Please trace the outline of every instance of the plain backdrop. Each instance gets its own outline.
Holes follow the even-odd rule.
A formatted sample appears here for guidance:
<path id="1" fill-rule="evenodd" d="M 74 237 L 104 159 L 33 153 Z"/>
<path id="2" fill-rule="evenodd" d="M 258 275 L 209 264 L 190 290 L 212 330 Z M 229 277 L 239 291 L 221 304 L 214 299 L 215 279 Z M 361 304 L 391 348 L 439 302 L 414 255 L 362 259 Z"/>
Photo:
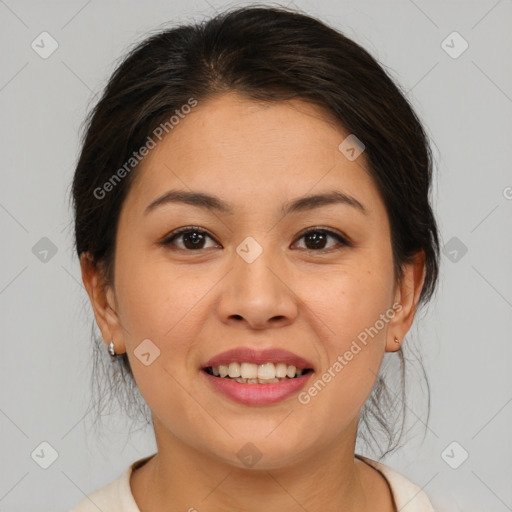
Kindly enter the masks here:
<path id="1" fill-rule="evenodd" d="M 225 7 L 248 4 L 208 0 L 166 1 L 62 0 L 44 1 L 0 0 L 1 107 L 0 215 L 1 237 L 0 294 L 1 321 L 0 392 L 0 510 L 4 512 L 66 511 L 94 490 L 115 479 L 133 461 L 155 451 L 152 429 L 129 433 L 122 415 L 109 417 L 99 439 L 90 428 L 91 418 L 85 414 L 90 396 L 92 310 L 88 306 L 73 245 L 72 218 L 68 202 L 69 189 L 78 153 L 80 125 L 126 48 L 160 25 L 199 20 Z M 433 199 L 441 230 L 443 250 L 440 287 L 434 302 L 415 326 L 431 389 L 432 407 L 428 425 L 413 401 L 409 405 L 414 427 L 403 450 L 383 460 L 423 488 L 439 511 L 512 511 L 512 339 L 512 175 L 511 168 L 512 146 L 512 4 L 511 0 L 451 1 L 296 1 L 294 5 L 338 28 L 369 50 L 401 85 L 432 137 L 437 165 Z"/>

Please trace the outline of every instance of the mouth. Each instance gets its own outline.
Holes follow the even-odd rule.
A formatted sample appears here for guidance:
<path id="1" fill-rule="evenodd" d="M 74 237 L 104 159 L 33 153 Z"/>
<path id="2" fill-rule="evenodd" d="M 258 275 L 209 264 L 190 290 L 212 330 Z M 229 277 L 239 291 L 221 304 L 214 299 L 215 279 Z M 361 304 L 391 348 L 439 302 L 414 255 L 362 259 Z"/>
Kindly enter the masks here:
<path id="1" fill-rule="evenodd" d="M 269 362 L 257 365 L 257 364 L 246 362 L 232 362 L 226 365 L 210 366 L 203 368 L 203 371 L 212 376 L 222 379 L 226 379 L 244 384 L 267 384 L 283 382 L 289 380 L 298 378 L 309 373 L 313 372 L 313 368 L 298 368 L 294 365 L 289 365 L 285 363 L 277 363 Z"/>
<path id="2" fill-rule="evenodd" d="M 298 392 L 306 383 L 314 372 L 314 366 L 306 360 L 290 352 L 279 349 L 258 350 L 247 348 L 239 348 L 222 353 L 205 363 L 200 369 L 212 389 L 237 402 L 247 405 L 267 405 L 281 401 Z"/>

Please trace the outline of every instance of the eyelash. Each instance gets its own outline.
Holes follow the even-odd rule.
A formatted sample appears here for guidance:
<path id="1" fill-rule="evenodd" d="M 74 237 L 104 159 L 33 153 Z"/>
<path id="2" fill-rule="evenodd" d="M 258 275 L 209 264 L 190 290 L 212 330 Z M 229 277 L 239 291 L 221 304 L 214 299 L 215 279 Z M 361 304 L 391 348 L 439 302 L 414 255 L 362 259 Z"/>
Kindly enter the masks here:
<path id="1" fill-rule="evenodd" d="M 318 226 L 318 227 L 309 228 L 301 233 L 298 238 L 298 240 L 312 233 L 321 233 L 334 238 L 339 242 L 339 246 L 335 246 L 330 248 L 317 250 L 304 248 L 304 250 L 311 252 L 322 253 L 320 252 L 326 253 L 335 250 L 339 250 L 345 246 L 351 248 L 353 244 L 344 236 L 327 228 Z M 187 227 L 180 228 L 170 233 L 160 244 L 164 246 L 170 246 L 173 244 L 174 240 L 187 233 L 193 232 L 208 236 L 215 241 L 215 239 L 205 230 L 197 226 L 185 226 Z M 188 249 L 179 247 L 176 249 L 188 252 L 199 252 L 204 249 Z"/>

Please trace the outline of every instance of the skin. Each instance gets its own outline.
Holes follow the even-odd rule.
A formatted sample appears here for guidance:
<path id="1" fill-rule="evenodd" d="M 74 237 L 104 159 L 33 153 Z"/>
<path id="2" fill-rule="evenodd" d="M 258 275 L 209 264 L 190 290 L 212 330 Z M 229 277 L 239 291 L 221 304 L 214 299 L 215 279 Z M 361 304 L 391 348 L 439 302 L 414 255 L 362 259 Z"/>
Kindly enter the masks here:
<path id="1" fill-rule="evenodd" d="M 127 352 L 139 389 L 152 411 L 158 454 L 131 475 L 132 492 L 141 512 L 197 509 L 203 511 L 260 510 L 263 496 L 266 511 L 392 511 L 396 509 L 387 482 L 379 472 L 354 457 L 358 415 L 373 387 L 385 352 L 399 349 L 393 338 L 403 339 L 412 324 L 424 278 L 424 255 L 420 252 L 412 263 L 405 266 L 401 283 L 394 278 L 388 215 L 373 181 L 366 169 L 365 154 L 350 162 L 337 147 L 348 134 L 320 108 L 300 101 L 261 104 L 232 93 L 200 102 L 144 159 L 120 213 L 116 246 L 114 286 L 104 286 L 101 274 L 86 255 L 81 257 L 82 276 L 106 345 L 114 338 L 116 353 Z M 235 347 L 285 348 L 312 362 L 316 373 L 309 381 L 308 387 L 345 352 L 360 332 L 372 325 L 397 302 L 403 307 L 320 393 L 303 406 L 295 395 L 279 403 L 261 407 L 238 404 L 214 390 L 200 374 L 200 366 L 216 354 Z M 170 189 L 204 192 L 218 196 L 232 206 L 234 214 L 216 212 L 181 203 L 170 203 L 143 214 L 149 203 Z M 296 198 L 337 189 L 359 200 L 367 214 L 347 204 L 332 204 L 282 217 L 281 205 Z M 200 250 L 187 249 L 183 235 L 167 247 L 158 244 L 175 229 L 193 224 L 208 232 Z M 330 237 L 317 250 L 300 232 L 320 226 L 345 235 L 353 245 L 347 246 Z M 263 253 L 250 264 L 240 257 L 235 248 L 249 235 L 261 245 Z M 147 367 L 133 354 L 137 347 L 147 337 L 160 349 L 160 356 Z M 263 454 L 257 464 L 248 469 L 236 454 L 249 441 Z"/>

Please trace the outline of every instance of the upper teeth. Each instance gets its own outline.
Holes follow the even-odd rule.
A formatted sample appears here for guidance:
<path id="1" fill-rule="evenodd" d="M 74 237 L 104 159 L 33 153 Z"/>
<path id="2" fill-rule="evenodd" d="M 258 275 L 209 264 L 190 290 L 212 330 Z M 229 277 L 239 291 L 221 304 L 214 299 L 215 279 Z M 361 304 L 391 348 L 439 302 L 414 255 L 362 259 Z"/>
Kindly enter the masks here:
<path id="1" fill-rule="evenodd" d="M 228 365 L 221 365 L 212 367 L 212 371 L 215 376 L 225 377 L 251 379 L 264 379 L 285 378 L 283 377 L 293 378 L 302 374 L 303 370 L 299 369 L 292 365 L 287 365 L 284 363 L 279 363 L 275 364 L 271 362 L 259 365 L 245 362 L 240 363 L 236 362 L 232 362 Z"/>

